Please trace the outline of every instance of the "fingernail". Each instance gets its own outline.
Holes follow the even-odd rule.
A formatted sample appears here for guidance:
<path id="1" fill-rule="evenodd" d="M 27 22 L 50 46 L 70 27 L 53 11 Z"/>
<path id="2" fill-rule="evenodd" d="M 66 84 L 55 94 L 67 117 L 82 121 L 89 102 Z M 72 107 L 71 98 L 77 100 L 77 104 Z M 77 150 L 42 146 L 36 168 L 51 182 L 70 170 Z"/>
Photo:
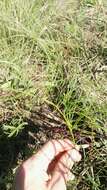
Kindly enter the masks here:
<path id="1" fill-rule="evenodd" d="M 66 175 L 65 173 L 64 176 L 67 182 L 71 181 L 75 179 L 75 175 L 73 173 L 69 171 Z"/>
<path id="2" fill-rule="evenodd" d="M 68 175 L 68 181 L 74 180 L 75 179 L 75 175 L 73 173 L 69 172 Z"/>
<path id="3" fill-rule="evenodd" d="M 81 156 L 79 152 L 75 149 L 71 149 L 73 150 L 69 151 L 69 154 L 73 162 L 79 162 L 81 160 Z"/>

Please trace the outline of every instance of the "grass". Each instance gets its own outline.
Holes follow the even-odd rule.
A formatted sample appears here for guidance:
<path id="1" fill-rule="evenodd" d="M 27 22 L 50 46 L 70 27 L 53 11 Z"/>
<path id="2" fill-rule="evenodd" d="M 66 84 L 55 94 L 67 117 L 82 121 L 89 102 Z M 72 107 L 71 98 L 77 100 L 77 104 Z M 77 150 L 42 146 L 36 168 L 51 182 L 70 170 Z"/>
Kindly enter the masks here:
<path id="1" fill-rule="evenodd" d="M 70 139 L 77 143 L 90 143 L 90 149 L 83 152 L 83 159 L 81 163 L 73 169 L 76 175 L 76 179 L 70 185 L 69 189 L 78 190 L 107 190 L 107 101 L 107 16 L 106 12 L 107 4 L 106 0 L 66 0 L 47 1 L 41 0 L 32 1 L 28 0 L 2 0 L 0 3 L 0 151 L 1 149 L 0 158 L 0 185 L 3 190 L 12 188 L 12 183 L 15 169 L 22 160 L 28 157 L 34 152 L 34 148 L 29 148 L 23 138 L 27 140 L 24 131 L 28 131 L 28 120 L 31 116 L 33 111 L 44 104 L 49 106 L 52 112 L 56 112 L 61 118 L 70 131 Z"/>

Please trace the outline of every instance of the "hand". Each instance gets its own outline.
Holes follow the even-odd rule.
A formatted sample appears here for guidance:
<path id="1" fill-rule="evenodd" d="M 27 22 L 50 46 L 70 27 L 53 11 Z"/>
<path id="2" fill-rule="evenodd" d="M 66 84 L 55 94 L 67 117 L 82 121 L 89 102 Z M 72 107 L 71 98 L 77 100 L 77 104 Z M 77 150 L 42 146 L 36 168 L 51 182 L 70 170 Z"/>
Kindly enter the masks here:
<path id="1" fill-rule="evenodd" d="M 66 139 L 62 140 L 52 140 L 47 143 L 34 155 L 22 164 L 19 169 L 18 169 L 16 174 L 14 186 L 15 190 L 66 190 L 66 184 L 67 180 L 73 176 L 70 172 L 70 170 L 75 162 L 77 162 L 81 160 L 81 156 L 78 151 L 75 145 L 72 144 L 70 140 Z"/>

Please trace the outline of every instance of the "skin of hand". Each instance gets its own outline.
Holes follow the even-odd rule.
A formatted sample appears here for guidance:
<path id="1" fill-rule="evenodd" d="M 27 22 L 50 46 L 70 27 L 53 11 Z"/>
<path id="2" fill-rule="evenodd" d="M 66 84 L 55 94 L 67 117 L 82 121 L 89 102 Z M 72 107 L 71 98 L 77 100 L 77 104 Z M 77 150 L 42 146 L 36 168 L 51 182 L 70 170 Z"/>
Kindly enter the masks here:
<path id="1" fill-rule="evenodd" d="M 68 179 L 73 177 L 73 176 L 70 172 L 70 170 L 75 162 L 79 162 L 81 160 L 81 156 L 75 145 L 72 144 L 70 140 L 66 139 L 62 140 L 52 140 L 46 143 L 38 152 L 23 163 L 17 170 L 14 182 L 14 190 L 62 190 L 66 190 L 66 183 Z"/>

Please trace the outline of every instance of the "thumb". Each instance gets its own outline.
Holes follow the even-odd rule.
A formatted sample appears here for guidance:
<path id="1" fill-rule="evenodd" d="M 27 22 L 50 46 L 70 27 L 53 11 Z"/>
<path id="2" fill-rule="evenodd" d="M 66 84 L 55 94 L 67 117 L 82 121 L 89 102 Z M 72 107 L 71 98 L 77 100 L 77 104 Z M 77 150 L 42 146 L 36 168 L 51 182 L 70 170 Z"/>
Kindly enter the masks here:
<path id="1" fill-rule="evenodd" d="M 70 181 L 69 177 L 71 176 L 71 180 L 73 179 L 73 173 L 72 175 L 70 174 L 70 170 L 72 167 L 74 163 L 75 162 L 79 162 L 81 160 L 81 156 L 79 152 L 77 152 L 79 151 L 73 148 L 72 150 L 68 151 L 67 151 L 60 157 L 52 174 L 52 176 L 51 180 L 48 185 L 50 187 L 48 188 L 54 190 L 59 189 L 66 190 L 66 183 L 69 179 Z"/>

